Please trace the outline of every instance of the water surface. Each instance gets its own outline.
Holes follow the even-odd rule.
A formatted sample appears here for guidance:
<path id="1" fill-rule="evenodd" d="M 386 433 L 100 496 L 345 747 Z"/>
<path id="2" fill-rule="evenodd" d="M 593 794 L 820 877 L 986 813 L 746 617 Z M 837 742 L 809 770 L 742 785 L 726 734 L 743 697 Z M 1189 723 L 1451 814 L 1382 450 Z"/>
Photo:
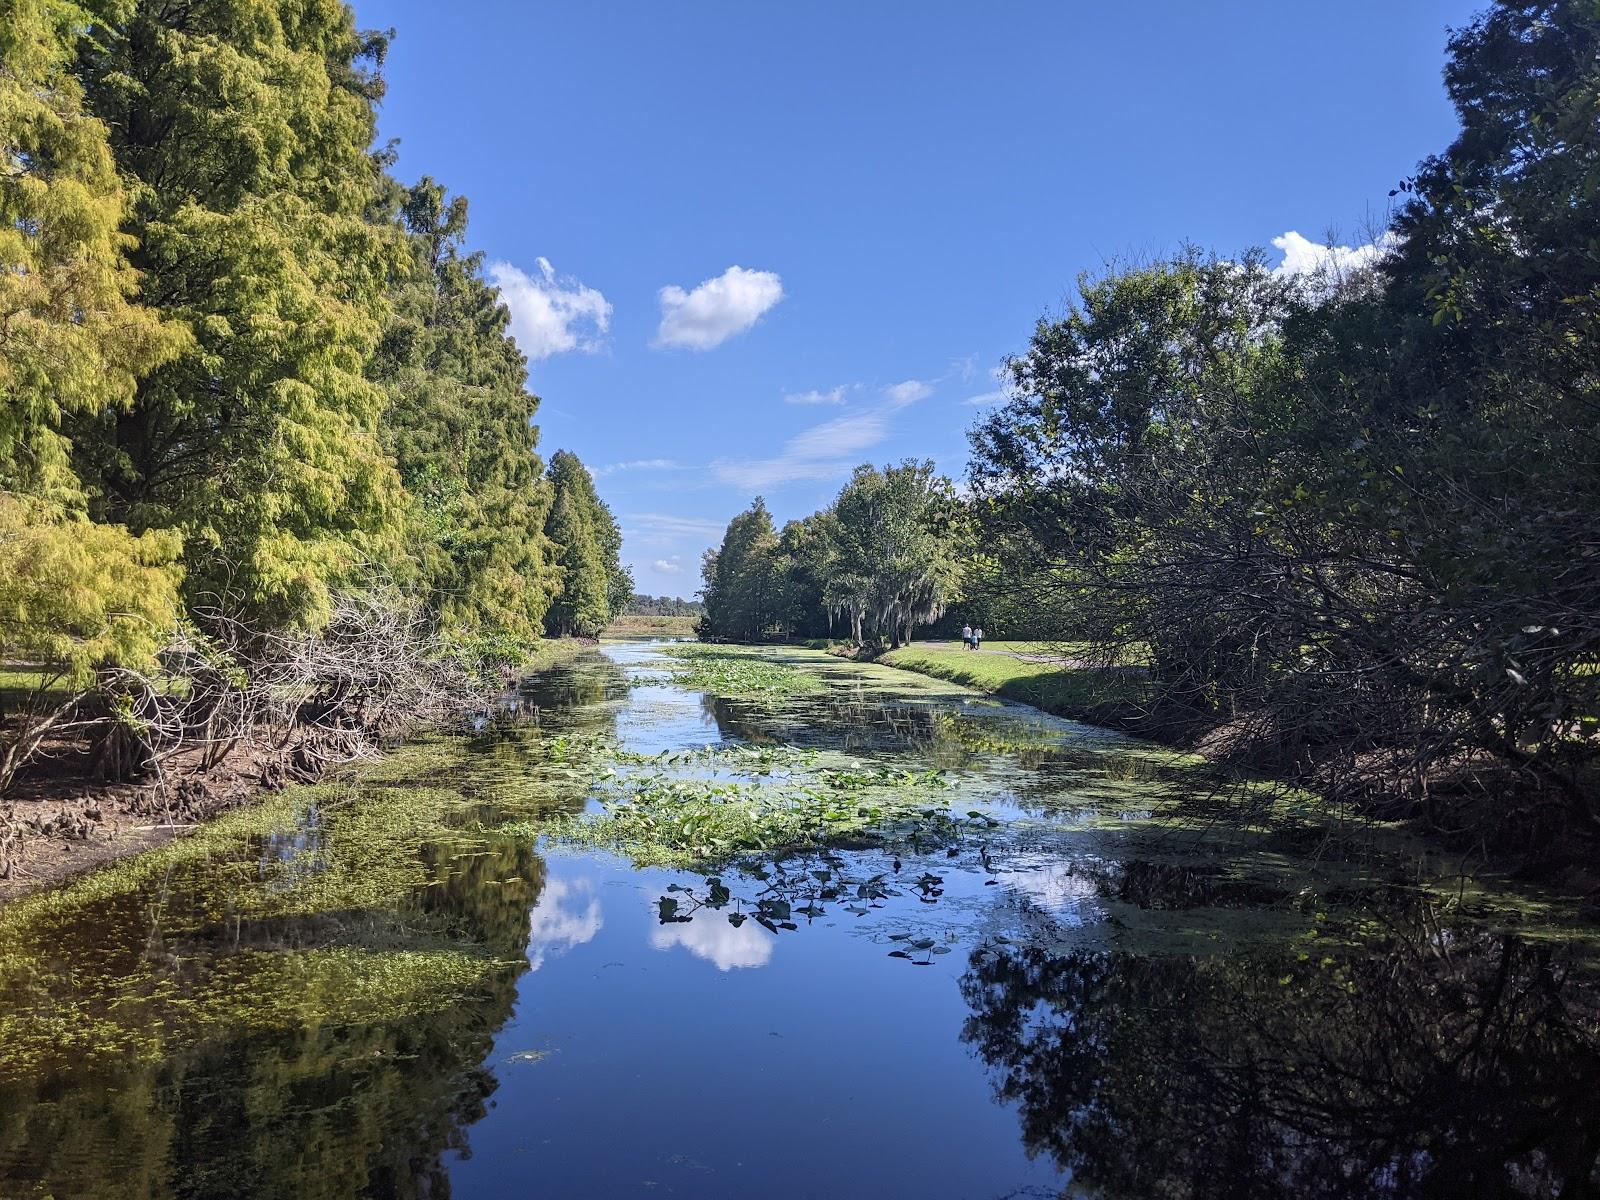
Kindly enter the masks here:
<path id="1" fill-rule="evenodd" d="M 931 681 L 792 651 L 786 657 L 827 680 L 823 691 L 762 702 L 711 696 L 675 685 L 657 646 L 624 643 L 536 679 L 465 733 L 426 740 L 348 781 L 291 793 L 219 830 L 0 914 L 0 1195 L 39 1197 L 462 1197 L 1585 1196 L 1598 1194 L 1600 1039 L 1589 932 L 1557 903 L 1450 875 L 1450 860 L 1386 829 L 1341 826 L 1268 790 L 1226 786 L 1180 756 Z M 628 855 L 530 837 L 553 813 L 583 814 L 642 779 L 724 780 L 779 789 L 825 770 L 938 772 L 924 802 L 960 818 L 954 834 L 735 861 L 696 871 L 633 866 Z"/>

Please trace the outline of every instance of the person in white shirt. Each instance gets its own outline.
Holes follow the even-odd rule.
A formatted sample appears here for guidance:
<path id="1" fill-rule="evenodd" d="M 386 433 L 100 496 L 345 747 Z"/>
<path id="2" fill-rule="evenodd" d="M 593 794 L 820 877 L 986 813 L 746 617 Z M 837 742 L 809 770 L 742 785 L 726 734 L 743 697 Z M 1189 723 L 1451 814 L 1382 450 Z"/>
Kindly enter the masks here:
<path id="1" fill-rule="evenodd" d="M 973 628 L 969 625 L 964 625 L 962 632 L 963 648 L 968 650 L 972 649 L 973 637 Z"/>

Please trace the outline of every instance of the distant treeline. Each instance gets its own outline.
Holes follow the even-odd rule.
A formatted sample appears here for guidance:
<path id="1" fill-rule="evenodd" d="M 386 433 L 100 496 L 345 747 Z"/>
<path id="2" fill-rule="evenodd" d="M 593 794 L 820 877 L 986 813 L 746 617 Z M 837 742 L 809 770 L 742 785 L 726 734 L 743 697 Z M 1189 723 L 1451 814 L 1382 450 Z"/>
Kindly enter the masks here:
<path id="1" fill-rule="evenodd" d="M 704 612 L 704 604 L 698 600 L 688 600 L 664 595 L 656 596 L 640 593 L 634 593 L 625 611 L 629 615 L 672 616 L 701 616 Z"/>
<path id="2" fill-rule="evenodd" d="M 597 633 L 633 591 L 617 560 L 619 533 L 582 465 L 569 454 L 540 463 L 524 358 L 508 336 L 509 313 L 466 244 L 467 202 L 427 178 L 408 188 L 391 176 L 392 154 L 372 151 L 387 35 L 359 30 L 339 0 L 202 0 L 177 6 L 145 0 L 83 5 L 65 0 L 0 1 L 0 440 L 0 656 L 39 665 L 46 680 L 85 697 L 106 686 L 107 670 L 147 671 L 176 635 L 203 648 L 219 628 L 314 632 L 326 626 L 342 595 L 378 590 L 420 605 L 432 635 L 470 659 L 516 659 L 543 633 Z M 116 695 L 99 696 L 101 713 L 125 711 Z M 94 723 L 79 703 L 72 727 Z"/>
<path id="3" fill-rule="evenodd" d="M 932 462 L 908 462 L 882 469 L 860 466 L 831 506 L 804 519 L 789 522 L 779 534 L 761 497 L 729 524 L 720 548 L 706 553 L 703 563 L 704 636 L 752 641 L 773 635 L 800 637 L 847 636 L 859 642 L 869 639 L 908 640 L 916 627 L 937 619 L 958 592 L 963 559 L 953 520 L 959 510 L 950 482 L 936 475 Z"/>
<path id="4" fill-rule="evenodd" d="M 1253 253 L 1223 259 L 1192 250 L 1083 279 L 1067 312 L 1039 322 L 1026 351 L 1008 362 L 1010 400 L 976 425 L 965 500 L 919 467 L 860 472 L 833 508 L 775 533 L 762 503 L 735 518 L 706 568 L 707 632 L 732 638 L 834 631 L 902 638 L 956 601 L 1014 636 L 1065 637 L 1105 662 L 1148 661 L 1157 710 L 1206 718 L 1246 746 L 1348 795 L 1406 796 L 1437 815 L 1473 797 L 1472 827 L 1600 833 L 1600 95 L 1600 10 L 1590 3 L 1506 1 L 1452 36 L 1444 78 L 1463 125 L 1456 141 L 1395 187 L 1398 209 L 1367 262 L 1348 257 L 1315 276 L 1285 276 Z M 862 524 L 852 514 L 861 500 L 877 506 Z"/>

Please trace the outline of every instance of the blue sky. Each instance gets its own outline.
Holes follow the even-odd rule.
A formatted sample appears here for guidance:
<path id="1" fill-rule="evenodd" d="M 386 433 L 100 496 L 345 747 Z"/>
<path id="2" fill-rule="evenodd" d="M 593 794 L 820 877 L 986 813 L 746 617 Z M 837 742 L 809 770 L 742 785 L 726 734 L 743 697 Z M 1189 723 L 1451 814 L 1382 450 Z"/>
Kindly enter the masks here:
<path id="1" fill-rule="evenodd" d="M 624 554 L 642 591 L 693 595 L 700 556 L 732 515 L 762 493 L 780 522 L 825 505 L 856 462 L 931 456 L 955 478 L 966 469 L 966 430 L 996 392 L 995 367 L 1024 347 L 1035 319 L 1062 307 L 1079 272 L 1193 243 L 1230 254 L 1258 245 L 1294 265 L 1315 260 L 1329 233 L 1357 252 L 1386 212 L 1388 190 L 1455 130 L 1440 78 L 1447 27 L 1465 23 L 1481 5 L 1460 0 L 1012 2 L 848 0 L 516 3 L 509 0 L 355 0 L 362 25 L 395 28 L 380 136 L 398 139 L 402 179 L 428 174 L 471 199 L 471 239 L 504 289 L 541 406 L 542 452 L 568 447 L 589 464 L 625 531 Z"/>

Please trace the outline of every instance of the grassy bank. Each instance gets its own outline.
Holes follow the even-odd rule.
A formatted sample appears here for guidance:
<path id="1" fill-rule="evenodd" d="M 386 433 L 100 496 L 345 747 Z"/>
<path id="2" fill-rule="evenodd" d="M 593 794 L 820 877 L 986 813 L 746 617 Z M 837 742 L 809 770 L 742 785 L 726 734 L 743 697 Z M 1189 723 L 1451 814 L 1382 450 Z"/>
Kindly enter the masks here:
<path id="1" fill-rule="evenodd" d="M 603 631 L 602 637 L 620 639 L 658 637 L 695 638 L 695 624 L 700 618 L 693 616 L 633 615 L 622 615 Z"/>
<path id="2" fill-rule="evenodd" d="M 1067 666 L 1051 662 L 1029 661 L 1001 654 L 978 654 L 959 649 L 940 650 L 911 645 L 883 654 L 876 661 L 885 665 L 942 679 L 1034 706 L 1057 715 L 1098 724 L 1125 726 L 1141 713 L 1149 691 L 1149 683 L 1135 672 Z"/>

